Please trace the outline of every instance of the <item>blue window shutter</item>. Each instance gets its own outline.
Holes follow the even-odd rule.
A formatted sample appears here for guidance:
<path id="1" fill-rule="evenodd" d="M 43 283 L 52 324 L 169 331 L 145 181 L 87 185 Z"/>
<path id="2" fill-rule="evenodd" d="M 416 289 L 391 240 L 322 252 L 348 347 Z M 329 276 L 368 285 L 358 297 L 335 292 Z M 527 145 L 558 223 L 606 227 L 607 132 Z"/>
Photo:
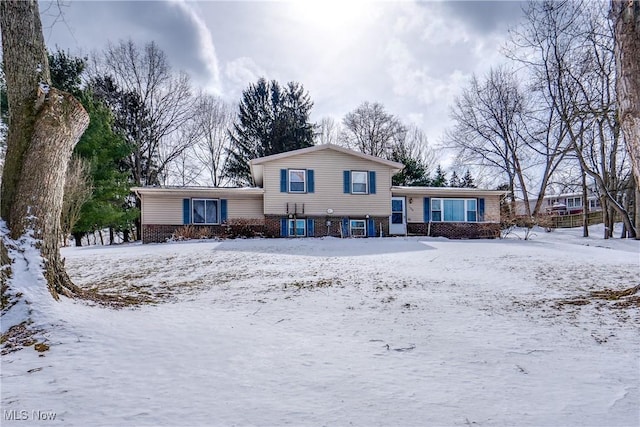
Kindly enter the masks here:
<path id="1" fill-rule="evenodd" d="M 351 173 L 349 170 L 345 170 L 344 172 L 343 170 L 343 191 L 346 195 L 347 194 L 351 193 Z"/>
<path id="2" fill-rule="evenodd" d="M 314 237 L 315 233 L 314 232 L 314 220 L 309 218 L 307 220 L 307 236 L 312 237 Z"/>
<path id="3" fill-rule="evenodd" d="M 183 200 L 183 224 L 190 224 L 191 220 L 191 206 L 190 199 L 186 198 L 184 199 Z"/>
<path id="4" fill-rule="evenodd" d="M 426 223 L 430 222 L 430 198 L 426 197 L 424 198 L 423 209 L 423 214 L 424 222 Z"/>
<path id="5" fill-rule="evenodd" d="M 306 171 L 307 175 L 307 192 L 310 193 L 314 193 L 315 188 L 314 179 L 314 170 L 310 169 Z"/>
<path id="6" fill-rule="evenodd" d="M 282 218 L 281 221 L 281 228 L 280 233 L 281 237 L 287 237 L 288 233 L 288 227 L 287 220 L 286 218 Z"/>
<path id="7" fill-rule="evenodd" d="M 349 236 L 349 222 L 348 218 L 343 218 L 342 221 L 342 235 L 345 237 Z"/>
<path id="8" fill-rule="evenodd" d="M 376 172 L 374 171 L 369 171 L 369 194 L 376 194 Z"/>
<path id="9" fill-rule="evenodd" d="M 287 169 L 281 169 L 280 172 L 280 192 L 287 192 L 288 190 L 288 186 L 287 177 L 288 179 L 287 173 Z"/>
<path id="10" fill-rule="evenodd" d="M 376 233 L 375 226 L 375 221 L 372 219 L 368 219 L 368 237 L 375 237 Z"/>
<path id="11" fill-rule="evenodd" d="M 483 198 L 479 198 L 478 201 L 478 220 L 479 222 L 483 222 L 484 221 L 485 207 L 485 199 Z"/>
<path id="12" fill-rule="evenodd" d="M 223 223 L 227 221 L 228 214 L 227 211 L 227 200 L 225 199 L 221 199 L 220 202 L 220 222 Z"/>

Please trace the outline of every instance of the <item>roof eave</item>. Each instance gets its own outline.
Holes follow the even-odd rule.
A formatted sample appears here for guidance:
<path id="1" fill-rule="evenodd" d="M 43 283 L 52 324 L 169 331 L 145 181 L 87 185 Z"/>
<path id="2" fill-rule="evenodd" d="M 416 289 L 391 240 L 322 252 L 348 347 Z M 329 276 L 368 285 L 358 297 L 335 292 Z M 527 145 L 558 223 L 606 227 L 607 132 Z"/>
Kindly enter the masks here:
<path id="1" fill-rule="evenodd" d="M 153 194 L 158 195 L 195 194 L 210 194 L 227 195 L 250 196 L 260 196 L 264 194 L 264 189 L 260 188 L 236 188 L 214 187 L 178 187 L 174 188 L 160 187 L 133 187 L 131 190 L 139 197 L 142 195 L 149 195 Z"/>
<path id="2" fill-rule="evenodd" d="M 502 196 L 508 193 L 506 191 L 471 188 L 445 187 L 423 187 L 415 186 L 417 187 L 403 186 L 392 186 L 391 189 L 392 192 L 414 195 L 445 195 L 468 194 L 491 196 Z"/>

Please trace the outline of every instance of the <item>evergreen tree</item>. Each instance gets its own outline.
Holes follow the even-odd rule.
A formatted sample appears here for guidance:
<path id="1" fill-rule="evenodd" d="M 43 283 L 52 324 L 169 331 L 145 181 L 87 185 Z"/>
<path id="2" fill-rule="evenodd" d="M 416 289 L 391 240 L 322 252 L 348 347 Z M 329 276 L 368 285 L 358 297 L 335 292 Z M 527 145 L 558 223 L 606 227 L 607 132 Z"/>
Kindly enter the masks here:
<path id="1" fill-rule="evenodd" d="M 435 173 L 435 177 L 433 178 L 431 182 L 431 186 L 436 187 L 446 187 L 447 185 L 447 181 L 445 173 L 442 168 L 440 164 L 438 166 Z"/>
<path id="2" fill-rule="evenodd" d="M 103 104 L 92 96 L 90 92 L 84 92 L 81 100 L 91 119 L 90 124 L 78 143 L 75 150 L 76 156 L 91 160 L 91 173 L 93 184 L 93 193 L 91 198 L 83 205 L 80 217 L 73 230 L 73 235 L 79 247 L 81 237 L 87 233 L 106 228 L 127 233 L 132 227 L 139 213 L 130 197 L 130 184 L 128 171 L 122 169 L 122 162 L 130 154 L 130 147 L 121 136 L 114 133 L 112 126 L 113 118 L 110 110 Z"/>
<path id="3" fill-rule="evenodd" d="M 112 125 L 114 132 L 124 138 L 129 149 L 129 153 L 119 164 L 120 168 L 128 171 L 131 182 L 135 185 L 158 185 L 158 154 L 157 147 L 153 148 L 148 145 L 149 124 L 151 121 L 149 113 L 139 95 L 133 91 L 121 90 L 110 76 L 99 76 L 92 79 L 89 86 L 95 97 L 107 106 L 114 116 Z"/>
<path id="4" fill-rule="evenodd" d="M 127 173 L 123 171 L 123 162 L 131 151 L 123 137 L 115 133 L 113 129 L 114 121 L 111 112 L 104 103 L 98 100 L 89 89 L 82 88 L 82 74 L 85 69 L 86 59 L 73 57 L 59 49 L 56 53 L 49 53 L 49 60 L 53 85 L 75 95 L 80 101 L 90 117 L 90 123 L 74 149 L 74 156 L 90 161 L 90 173 L 93 190 L 90 199 L 82 205 L 79 218 L 72 230 L 77 245 L 81 245 L 81 237 L 87 233 L 109 227 L 118 231 L 130 229 L 138 211 L 129 204 L 130 185 Z"/>
<path id="5" fill-rule="evenodd" d="M 57 88 L 70 93 L 79 98 L 82 90 L 81 87 L 82 81 L 81 77 L 86 67 L 87 58 L 82 58 L 74 57 L 57 47 L 56 52 L 49 52 L 48 56 L 52 82 Z"/>
<path id="6" fill-rule="evenodd" d="M 392 184 L 395 186 L 430 186 L 430 180 L 426 173 L 426 168 L 418 159 L 410 158 L 406 158 L 404 159 L 391 159 L 394 161 L 402 162 L 405 166 L 403 170 L 392 177 Z"/>
<path id="7" fill-rule="evenodd" d="M 461 187 L 461 183 L 460 179 L 457 174 L 456 171 L 453 171 L 449 180 L 449 187 Z"/>
<path id="8" fill-rule="evenodd" d="M 231 145 L 224 175 L 239 185 L 253 184 L 248 162 L 252 159 L 307 147 L 313 145 L 314 126 L 309 120 L 310 111 L 313 105 L 309 95 L 298 82 L 289 82 L 283 89 L 277 81 L 267 81 L 262 78 L 244 90 L 237 118 L 230 133 Z"/>
<path id="9" fill-rule="evenodd" d="M 412 156 L 407 150 L 402 150 L 403 146 L 399 144 L 393 150 L 390 157 L 390 160 L 404 164 L 404 169 L 392 177 L 392 185 L 397 186 L 429 186 L 430 182 L 427 171 L 427 167 L 424 161 L 417 157 Z"/>
<path id="10" fill-rule="evenodd" d="M 474 180 L 468 168 L 462 180 L 460 186 L 466 188 L 476 188 L 476 186 L 474 182 Z"/>

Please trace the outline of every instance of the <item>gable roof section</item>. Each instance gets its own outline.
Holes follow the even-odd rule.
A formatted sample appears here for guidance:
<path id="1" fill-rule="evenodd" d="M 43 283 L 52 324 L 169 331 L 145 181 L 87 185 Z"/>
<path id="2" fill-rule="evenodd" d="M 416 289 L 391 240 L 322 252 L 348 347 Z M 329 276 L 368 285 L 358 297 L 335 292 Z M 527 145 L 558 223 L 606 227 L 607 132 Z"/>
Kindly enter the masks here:
<path id="1" fill-rule="evenodd" d="M 325 150 L 331 150 L 384 165 L 394 171 L 398 172 L 404 168 L 403 164 L 352 150 L 332 144 L 321 144 L 314 146 L 263 157 L 254 159 L 250 161 L 250 166 L 253 178 L 258 185 L 262 185 L 263 174 L 262 165 L 269 162 L 282 159 Z"/>

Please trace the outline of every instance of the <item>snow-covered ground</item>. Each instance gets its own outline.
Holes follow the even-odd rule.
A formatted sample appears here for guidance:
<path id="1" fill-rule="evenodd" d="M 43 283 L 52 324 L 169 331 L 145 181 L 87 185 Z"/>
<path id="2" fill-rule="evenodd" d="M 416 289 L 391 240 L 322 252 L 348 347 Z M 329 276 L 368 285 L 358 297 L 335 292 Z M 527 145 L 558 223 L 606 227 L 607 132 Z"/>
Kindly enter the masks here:
<path id="1" fill-rule="evenodd" d="M 640 241 L 601 240 L 601 230 L 594 226 L 591 239 L 580 238 L 581 229 L 539 232 L 529 241 L 515 239 L 458 241 L 428 238 L 239 240 L 64 249 L 68 270 L 78 285 L 143 297 L 154 303 L 116 310 L 67 300 L 58 303 L 45 301 L 36 323 L 56 325 L 46 333 L 51 349 L 41 354 L 29 348 L 2 357 L 2 425 L 28 425 L 7 418 L 24 418 L 40 425 L 116 426 L 135 425 L 344 425 L 427 426 L 431 425 L 640 426 L 640 310 L 637 303 L 620 309 L 615 301 L 588 299 L 586 305 L 567 303 L 599 289 L 623 289 L 638 285 Z M 44 424 L 36 418 L 53 414 L 56 420 Z"/>

